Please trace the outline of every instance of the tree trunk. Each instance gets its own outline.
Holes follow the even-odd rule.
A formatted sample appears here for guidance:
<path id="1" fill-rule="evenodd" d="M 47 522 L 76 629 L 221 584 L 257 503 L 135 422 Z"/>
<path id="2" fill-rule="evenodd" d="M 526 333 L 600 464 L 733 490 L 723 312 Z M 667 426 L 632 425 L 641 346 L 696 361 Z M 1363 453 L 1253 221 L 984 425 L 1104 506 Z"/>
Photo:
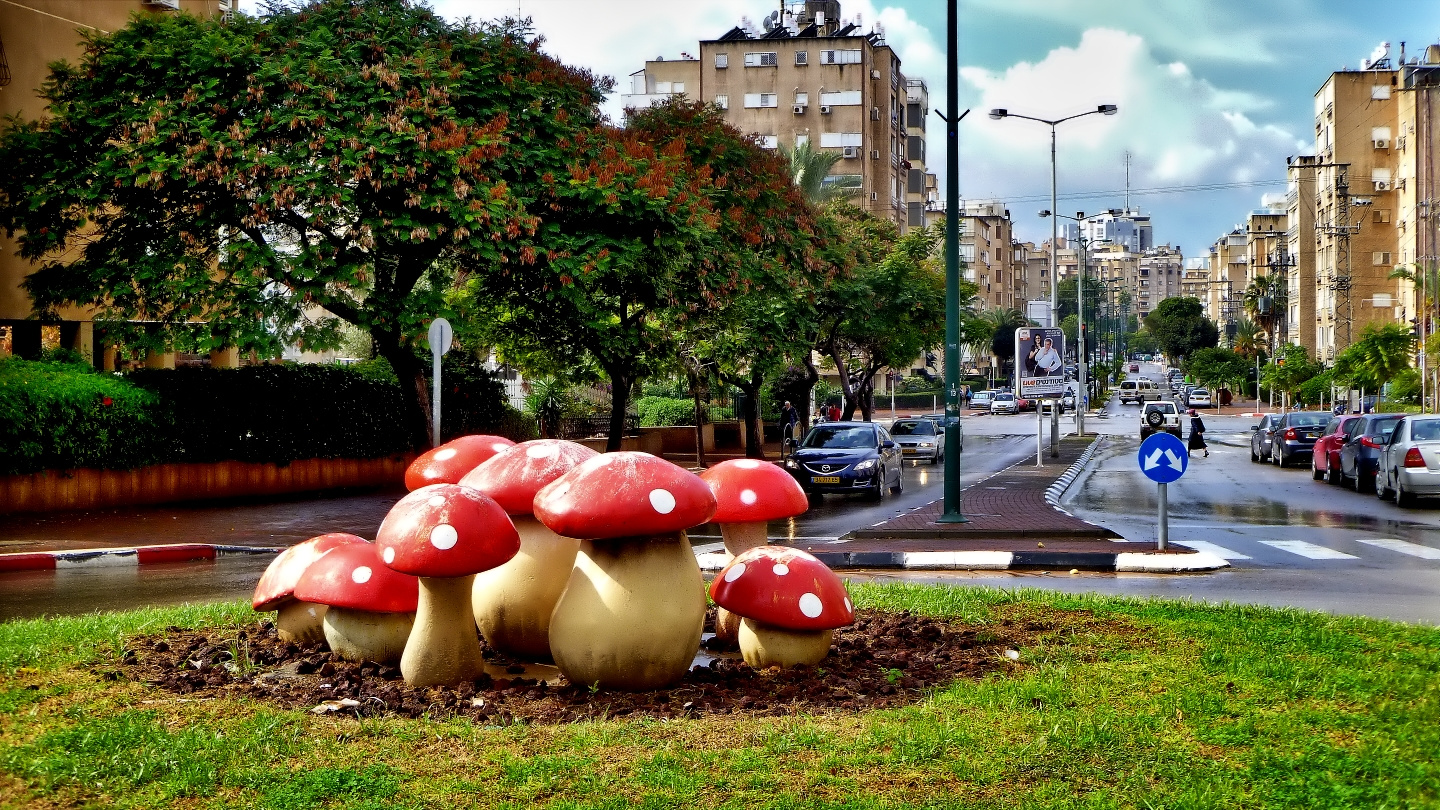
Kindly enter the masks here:
<path id="1" fill-rule="evenodd" d="M 707 466 L 704 445 L 704 426 L 708 418 L 708 414 L 702 403 L 700 380 L 699 375 L 687 368 L 686 375 L 694 405 L 696 460 L 697 467 L 703 469 Z"/>
<path id="2" fill-rule="evenodd" d="M 397 335 L 393 333 L 373 333 L 372 339 L 378 354 L 386 359 L 399 380 L 405 399 L 406 411 L 405 420 L 412 447 L 416 452 L 422 452 L 431 446 L 429 425 L 431 416 L 430 381 L 422 364 L 408 347 L 401 344 Z"/>
<path id="3" fill-rule="evenodd" d="M 765 459 L 763 425 L 760 416 L 760 393 L 763 383 L 763 373 L 757 370 L 752 370 L 747 381 L 739 386 L 746 396 L 745 416 L 746 428 L 746 458 Z"/>
<path id="4" fill-rule="evenodd" d="M 606 367 L 612 390 L 612 403 L 606 448 L 606 452 L 615 452 L 621 450 L 625 429 L 625 419 L 630 393 L 630 389 L 634 382 L 633 376 L 613 367 Z"/>
<path id="5" fill-rule="evenodd" d="M 807 351 L 804 358 L 804 364 L 806 371 L 808 384 L 806 389 L 805 406 L 800 409 L 801 436 L 806 435 L 811 424 L 812 412 L 809 406 L 812 392 L 820 377 L 818 370 L 815 366 L 811 352 Z"/>

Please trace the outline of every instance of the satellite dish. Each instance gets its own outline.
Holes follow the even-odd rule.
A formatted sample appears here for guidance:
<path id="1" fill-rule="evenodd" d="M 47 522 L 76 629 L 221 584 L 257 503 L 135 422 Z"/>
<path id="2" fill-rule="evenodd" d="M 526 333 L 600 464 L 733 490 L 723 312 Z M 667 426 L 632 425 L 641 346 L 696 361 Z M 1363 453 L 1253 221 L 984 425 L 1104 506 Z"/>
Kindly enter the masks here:
<path id="1" fill-rule="evenodd" d="M 773 11 L 763 19 L 763 26 L 765 31 L 771 31 L 775 28 L 778 21 L 779 13 L 778 11 Z"/>

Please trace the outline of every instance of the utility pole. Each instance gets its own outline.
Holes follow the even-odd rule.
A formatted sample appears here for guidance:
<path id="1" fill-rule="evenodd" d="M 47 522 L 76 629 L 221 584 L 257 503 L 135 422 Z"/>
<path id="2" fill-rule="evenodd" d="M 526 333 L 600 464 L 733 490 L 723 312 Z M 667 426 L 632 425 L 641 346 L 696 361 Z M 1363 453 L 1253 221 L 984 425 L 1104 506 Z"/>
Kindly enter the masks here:
<path id="1" fill-rule="evenodd" d="M 965 114 L 959 111 L 958 0 L 947 0 L 947 91 L 946 112 L 942 117 L 946 124 L 947 175 L 945 241 L 946 291 L 945 368 L 945 474 L 943 492 L 944 508 L 938 523 L 969 523 L 962 513 L 960 480 L 959 375 L 960 367 L 959 336 L 960 307 L 959 302 L 959 159 L 958 126 Z"/>

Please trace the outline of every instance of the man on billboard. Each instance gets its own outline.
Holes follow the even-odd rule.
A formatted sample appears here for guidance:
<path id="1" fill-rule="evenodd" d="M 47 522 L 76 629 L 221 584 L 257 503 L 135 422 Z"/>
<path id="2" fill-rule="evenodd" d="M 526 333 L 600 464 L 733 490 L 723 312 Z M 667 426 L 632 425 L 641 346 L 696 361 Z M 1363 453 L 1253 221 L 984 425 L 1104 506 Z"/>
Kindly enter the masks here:
<path id="1" fill-rule="evenodd" d="M 1061 368 L 1063 361 L 1053 345 L 1053 339 L 1046 337 L 1041 345 L 1041 338 L 1038 334 L 1035 338 L 1036 345 L 1034 362 L 1037 372 L 1037 376 L 1052 376 Z"/>

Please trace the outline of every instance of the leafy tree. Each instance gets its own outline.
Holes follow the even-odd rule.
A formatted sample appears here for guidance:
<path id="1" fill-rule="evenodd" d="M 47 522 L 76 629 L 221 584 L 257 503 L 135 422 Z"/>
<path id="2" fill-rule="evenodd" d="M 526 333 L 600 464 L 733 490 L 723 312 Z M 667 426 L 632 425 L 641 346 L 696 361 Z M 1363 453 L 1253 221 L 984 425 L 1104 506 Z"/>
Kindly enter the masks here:
<path id="1" fill-rule="evenodd" d="M 1147 331 L 1134 331 L 1126 335 L 1125 342 L 1128 352 L 1143 354 L 1154 354 L 1160 352 L 1160 346 L 1152 334 Z"/>
<path id="2" fill-rule="evenodd" d="M 1287 324 L 1288 294 L 1288 279 L 1278 274 L 1255 276 L 1243 292 L 1243 301 L 1246 311 L 1250 313 L 1252 318 L 1268 334 L 1268 346 L 1275 347 L 1282 338 Z"/>
<path id="3" fill-rule="evenodd" d="M 1381 325 L 1370 325 L 1363 329 L 1358 340 L 1338 355 L 1334 367 L 1336 380 L 1354 387 L 1377 391 L 1403 370 L 1410 367 L 1410 354 L 1413 350 L 1416 340 L 1412 331 L 1398 324 L 1389 323 Z"/>
<path id="4" fill-rule="evenodd" d="M 425 372 L 414 349 L 429 319 L 448 312 L 442 296 L 457 274 L 516 273 L 544 242 L 544 193 L 570 160 L 562 148 L 575 131 L 593 125 L 604 85 L 541 54 L 518 26 L 448 22 L 427 8 L 401 0 L 316 0 L 292 5 L 273 4 L 261 18 L 238 16 L 229 23 L 183 15 L 141 15 L 113 35 L 88 34 L 80 64 L 56 64 L 42 92 L 50 111 L 42 121 L 14 123 L 0 140 L 0 227 L 19 237 L 21 255 L 40 264 L 24 284 L 42 315 L 69 305 L 90 306 L 100 319 L 153 323 L 157 342 L 191 334 L 198 349 L 228 345 L 273 354 L 287 340 L 318 347 L 336 340 L 334 316 L 367 333 L 407 389 L 410 436 L 423 447 L 428 400 Z"/>
<path id="5" fill-rule="evenodd" d="M 1068 315 L 1063 320 L 1060 325 L 1066 341 L 1066 346 L 1073 350 L 1073 348 L 1078 346 L 1079 332 L 1079 321 L 1077 315 Z"/>
<path id="6" fill-rule="evenodd" d="M 1188 373 L 1201 383 L 1212 386 L 1245 380 L 1250 367 L 1248 360 L 1229 349 L 1219 348 L 1204 348 L 1196 351 L 1187 359 L 1186 366 Z"/>
<path id="7" fill-rule="evenodd" d="M 1009 374 L 1013 364 L 1015 352 L 1015 329 L 1029 325 L 1029 320 L 1017 309 L 997 308 L 985 311 L 982 317 L 990 324 L 992 331 L 990 351 L 995 358 L 998 372 L 1003 375 Z"/>
<path id="8" fill-rule="evenodd" d="M 1242 318 L 1235 321 L 1235 333 L 1230 340 L 1232 349 L 1244 356 L 1251 358 L 1258 354 L 1266 353 L 1266 334 L 1260 326 L 1249 319 Z"/>
<path id="9" fill-rule="evenodd" d="M 1145 319 L 1145 327 L 1155 339 L 1166 357 L 1175 362 L 1190 355 L 1193 351 L 1218 345 L 1219 333 L 1215 324 L 1205 317 L 1202 303 L 1194 297 L 1171 297 L 1163 300 Z"/>
<path id="10" fill-rule="evenodd" d="M 824 182 L 837 162 L 842 158 L 842 153 L 832 150 L 826 151 L 815 148 L 808 141 L 793 148 L 781 146 L 780 151 L 788 166 L 792 179 L 807 199 L 814 203 L 823 203 L 847 199 L 860 191 L 858 181 L 832 182 L 828 184 Z"/>
<path id="11" fill-rule="evenodd" d="M 1072 277 L 1061 280 L 1057 288 L 1057 316 L 1063 324 L 1064 318 L 1071 316 L 1078 316 L 1077 305 L 1079 298 L 1079 282 L 1077 278 Z M 1086 285 L 1084 292 L 1086 321 L 1094 322 L 1102 300 L 1102 292 L 1099 285 L 1093 282 Z"/>
<path id="12" fill-rule="evenodd" d="M 1262 373 L 1261 383 L 1267 388 L 1285 393 L 1294 398 L 1304 384 L 1325 370 L 1323 365 L 1312 360 L 1305 348 L 1297 344 L 1289 343 L 1278 348 L 1272 362 L 1265 367 Z"/>

